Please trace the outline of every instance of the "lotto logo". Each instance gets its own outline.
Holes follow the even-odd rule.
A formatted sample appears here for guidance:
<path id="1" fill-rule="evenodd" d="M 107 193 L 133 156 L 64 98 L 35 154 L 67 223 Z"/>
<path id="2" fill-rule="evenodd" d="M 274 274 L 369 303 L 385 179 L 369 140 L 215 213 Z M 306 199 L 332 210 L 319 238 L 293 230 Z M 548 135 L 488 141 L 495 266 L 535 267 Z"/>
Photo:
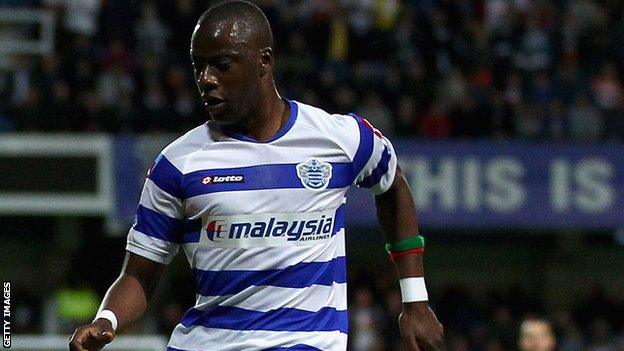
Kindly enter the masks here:
<path id="1" fill-rule="evenodd" d="M 230 175 L 226 176 L 206 176 L 206 177 L 202 179 L 202 184 L 207 185 L 213 184 L 216 183 L 239 183 L 244 182 L 244 176 L 242 175 Z"/>

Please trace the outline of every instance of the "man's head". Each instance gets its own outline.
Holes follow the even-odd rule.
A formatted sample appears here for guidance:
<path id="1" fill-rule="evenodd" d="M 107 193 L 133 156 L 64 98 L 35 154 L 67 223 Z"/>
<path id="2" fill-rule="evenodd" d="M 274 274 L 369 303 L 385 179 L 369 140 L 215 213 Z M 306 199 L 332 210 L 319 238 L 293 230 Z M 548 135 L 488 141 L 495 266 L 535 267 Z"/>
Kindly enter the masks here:
<path id="1" fill-rule="evenodd" d="M 519 346 L 520 351 L 551 351 L 555 350 L 556 344 L 556 340 L 551 326 L 549 322 L 543 319 L 534 318 L 524 319 L 520 327 Z"/>
<path id="2" fill-rule="evenodd" d="M 214 120 L 223 125 L 238 123 L 250 118 L 268 93 L 274 89 L 272 70 L 274 62 L 273 38 L 270 26 L 266 17 L 258 7 L 245 1 L 227 1 L 212 7 L 202 14 L 196 26 L 191 41 L 191 59 L 193 64 L 196 82 L 204 104 Z"/>

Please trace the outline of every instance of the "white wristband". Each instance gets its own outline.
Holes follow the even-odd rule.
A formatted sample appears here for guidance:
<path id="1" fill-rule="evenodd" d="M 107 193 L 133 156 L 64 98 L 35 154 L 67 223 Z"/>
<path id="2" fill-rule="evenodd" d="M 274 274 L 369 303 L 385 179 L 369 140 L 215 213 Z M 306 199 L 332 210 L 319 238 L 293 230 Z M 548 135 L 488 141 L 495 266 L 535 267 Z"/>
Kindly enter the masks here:
<path id="1" fill-rule="evenodd" d="M 98 313 L 94 319 L 94 321 L 100 318 L 106 319 L 110 321 L 111 323 L 112 329 L 116 331 L 117 327 L 118 327 L 118 323 L 116 315 L 110 310 L 103 310 Z"/>
<path id="2" fill-rule="evenodd" d="M 411 277 L 409 278 L 404 278 L 399 280 L 402 298 L 402 302 L 406 303 L 411 302 L 428 301 L 428 295 L 424 279 L 423 277 Z"/>

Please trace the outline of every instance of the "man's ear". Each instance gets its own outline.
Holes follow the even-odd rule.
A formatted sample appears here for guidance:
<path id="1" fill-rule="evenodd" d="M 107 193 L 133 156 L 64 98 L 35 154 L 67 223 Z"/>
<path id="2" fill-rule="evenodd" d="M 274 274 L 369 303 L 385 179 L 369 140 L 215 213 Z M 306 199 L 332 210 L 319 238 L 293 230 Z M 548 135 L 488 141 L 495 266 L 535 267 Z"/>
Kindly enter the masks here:
<path id="1" fill-rule="evenodd" d="M 260 55 L 260 70 L 261 76 L 263 76 L 271 71 L 274 65 L 275 60 L 274 55 L 273 49 L 270 47 L 266 47 L 261 50 Z"/>

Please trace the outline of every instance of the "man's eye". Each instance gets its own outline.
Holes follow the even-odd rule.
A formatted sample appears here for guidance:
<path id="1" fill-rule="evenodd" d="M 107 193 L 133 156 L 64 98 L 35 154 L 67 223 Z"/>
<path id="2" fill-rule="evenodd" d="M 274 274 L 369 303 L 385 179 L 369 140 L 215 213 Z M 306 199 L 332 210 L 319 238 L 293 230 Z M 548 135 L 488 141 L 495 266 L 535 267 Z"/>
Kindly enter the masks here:
<path id="1" fill-rule="evenodd" d="M 215 66 L 220 70 L 225 70 L 229 68 L 231 66 L 232 62 L 229 60 L 222 60 L 217 62 L 216 62 Z"/>

